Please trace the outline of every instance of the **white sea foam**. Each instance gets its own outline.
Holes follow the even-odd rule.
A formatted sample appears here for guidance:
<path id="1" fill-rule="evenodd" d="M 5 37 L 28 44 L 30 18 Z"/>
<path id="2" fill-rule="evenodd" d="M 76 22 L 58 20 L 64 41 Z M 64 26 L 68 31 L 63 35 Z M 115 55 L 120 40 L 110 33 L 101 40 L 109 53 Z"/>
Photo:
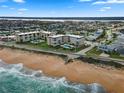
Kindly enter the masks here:
<path id="1" fill-rule="evenodd" d="M 15 77 L 23 78 L 24 76 L 27 79 L 31 80 L 35 82 L 35 81 L 40 83 L 43 84 L 43 87 L 37 87 L 38 90 L 44 90 L 44 88 L 45 88 L 49 89 L 46 91 L 49 91 L 44 93 L 52 93 L 54 92 L 50 92 L 52 87 L 53 91 L 60 91 L 61 86 L 62 87 L 73 90 L 74 92 L 75 93 L 106 93 L 105 89 L 99 84 L 95 83 L 86 85 L 84 84 L 80 84 L 72 83 L 66 80 L 66 78 L 64 77 L 57 79 L 59 78 L 53 78 L 45 76 L 42 72 L 43 71 L 38 70 L 40 71 L 36 71 L 29 69 L 28 69 L 23 66 L 24 65 L 20 63 L 18 64 L 11 64 L 13 65 L 5 64 L 1 59 L 0 62 L 0 74 L 3 73 L 7 73 L 9 76 L 9 74 L 14 76 Z M 36 90 L 34 89 L 30 89 L 30 91 L 29 90 L 25 93 L 32 93 L 31 91 Z M 69 93 L 68 91 L 67 93 Z"/>

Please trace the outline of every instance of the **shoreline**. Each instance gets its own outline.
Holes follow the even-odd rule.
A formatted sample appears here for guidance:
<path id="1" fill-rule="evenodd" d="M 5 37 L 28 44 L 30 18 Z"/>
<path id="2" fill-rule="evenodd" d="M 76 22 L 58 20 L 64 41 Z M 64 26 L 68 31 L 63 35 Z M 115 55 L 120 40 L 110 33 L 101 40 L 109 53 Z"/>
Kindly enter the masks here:
<path id="1" fill-rule="evenodd" d="M 67 79 L 68 80 L 74 82 L 87 84 L 92 83 L 99 83 L 108 90 L 109 93 L 124 93 L 124 70 L 120 70 L 113 68 L 109 67 L 111 68 L 106 67 L 102 68 L 93 64 L 89 64 L 84 62 L 82 62 L 78 60 L 74 60 L 74 62 L 65 65 L 64 62 L 63 58 L 60 57 L 55 55 L 51 55 L 40 53 L 27 52 L 27 51 L 20 50 L 16 49 L 4 48 L 0 50 L 0 59 L 1 59 L 5 62 L 11 64 L 22 63 L 27 67 L 36 70 L 42 70 L 44 74 L 49 76 L 52 77 L 64 77 L 64 75 Z"/>
<path id="2" fill-rule="evenodd" d="M 49 55 L 53 55 L 58 56 L 64 59 L 65 63 L 66 64 L 73 61 L 74 59 L 78 59 L 78 60 L 87 62 L 88 63 L 98 65 L 96 64 L 100 65 L 99 64 L 107 66 L 111 66 L 119 69 L 124 69 L 124 62 L 123 64 L 124 60 L 114 59 L 102 57 L 90 56 L 89 57 L 84 55 L 76 54 L 70 54 L 58 52 L 52 51 L 46 51 L 38 49 L 30 48 L 23 47 L 12 45 L 0 44 L 0 48 L 2 49 L 3 48 L 7 48 L 16 49 L 24 51 L 36 53 Z"/>

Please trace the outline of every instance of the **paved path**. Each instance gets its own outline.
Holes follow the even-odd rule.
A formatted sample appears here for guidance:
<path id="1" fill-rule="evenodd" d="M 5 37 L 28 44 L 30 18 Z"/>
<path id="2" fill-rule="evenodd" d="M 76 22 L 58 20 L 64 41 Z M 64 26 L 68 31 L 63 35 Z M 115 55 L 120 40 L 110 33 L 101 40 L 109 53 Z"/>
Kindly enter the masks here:
<path id="1" fill-rule="evenodd" d="M 74 54 L 85 55 L 86 55 L 86 51 L 87 52 L 93 48 L 94 47 L 96 46 L 93 44 L 91 46 L 80 51 Z"/>

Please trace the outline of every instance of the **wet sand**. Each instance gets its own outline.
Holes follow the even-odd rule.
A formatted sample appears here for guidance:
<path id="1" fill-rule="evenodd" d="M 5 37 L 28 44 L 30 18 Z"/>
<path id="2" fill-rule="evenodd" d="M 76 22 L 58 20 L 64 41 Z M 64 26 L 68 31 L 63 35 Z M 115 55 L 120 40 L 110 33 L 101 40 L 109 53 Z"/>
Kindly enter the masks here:
<path id="1" fill-rule="evenodd" d="M 0 59 L 1 59 L 6 62 L 11 64 L 16 63 L 23 63 L 25 66 L 35 70 L 42 70 L 44 74 L 49 75 L 47 76 L 58 77 L 65 77 L 69 80 L 73 82 L 89 84 L 90 83 L 99 83 L 104 87 L 106 88 L 109 93 L 124 93 L 124 70 L 118 70 L 114 68 L 104 67 L 106 68 L 99 67 L 92 64 L 85 63 L 80 61 L 76 60 L 72 63 L 70 63 L 66 65 L 65 66 L 64 61 L 61 57 L 49 55 L 41 54 L 32 53 L 24 51 L 19 50 L 15 50 L 7 48 L 3 48 L 5 49 L 0 50 Z"/>

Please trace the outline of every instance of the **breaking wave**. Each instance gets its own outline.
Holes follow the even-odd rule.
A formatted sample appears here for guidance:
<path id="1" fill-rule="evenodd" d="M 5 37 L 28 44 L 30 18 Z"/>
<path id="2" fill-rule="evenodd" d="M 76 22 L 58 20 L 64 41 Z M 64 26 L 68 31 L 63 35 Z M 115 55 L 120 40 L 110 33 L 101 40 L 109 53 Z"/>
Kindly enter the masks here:
<path id="1" fill-rule="evenodd" d="M 91 84 L 82 84 L 72 83 L 68 81 L 64 77 L 59 79 L 57 78 L 53 78 L 45 76 L 42 72 L 43 71 L 35 71 L 24 67 L 23 64 L 7 64 L 0 60 L 0 93 L 106 93 L 105 89 L 99 84 L 95 83 Z"/>

